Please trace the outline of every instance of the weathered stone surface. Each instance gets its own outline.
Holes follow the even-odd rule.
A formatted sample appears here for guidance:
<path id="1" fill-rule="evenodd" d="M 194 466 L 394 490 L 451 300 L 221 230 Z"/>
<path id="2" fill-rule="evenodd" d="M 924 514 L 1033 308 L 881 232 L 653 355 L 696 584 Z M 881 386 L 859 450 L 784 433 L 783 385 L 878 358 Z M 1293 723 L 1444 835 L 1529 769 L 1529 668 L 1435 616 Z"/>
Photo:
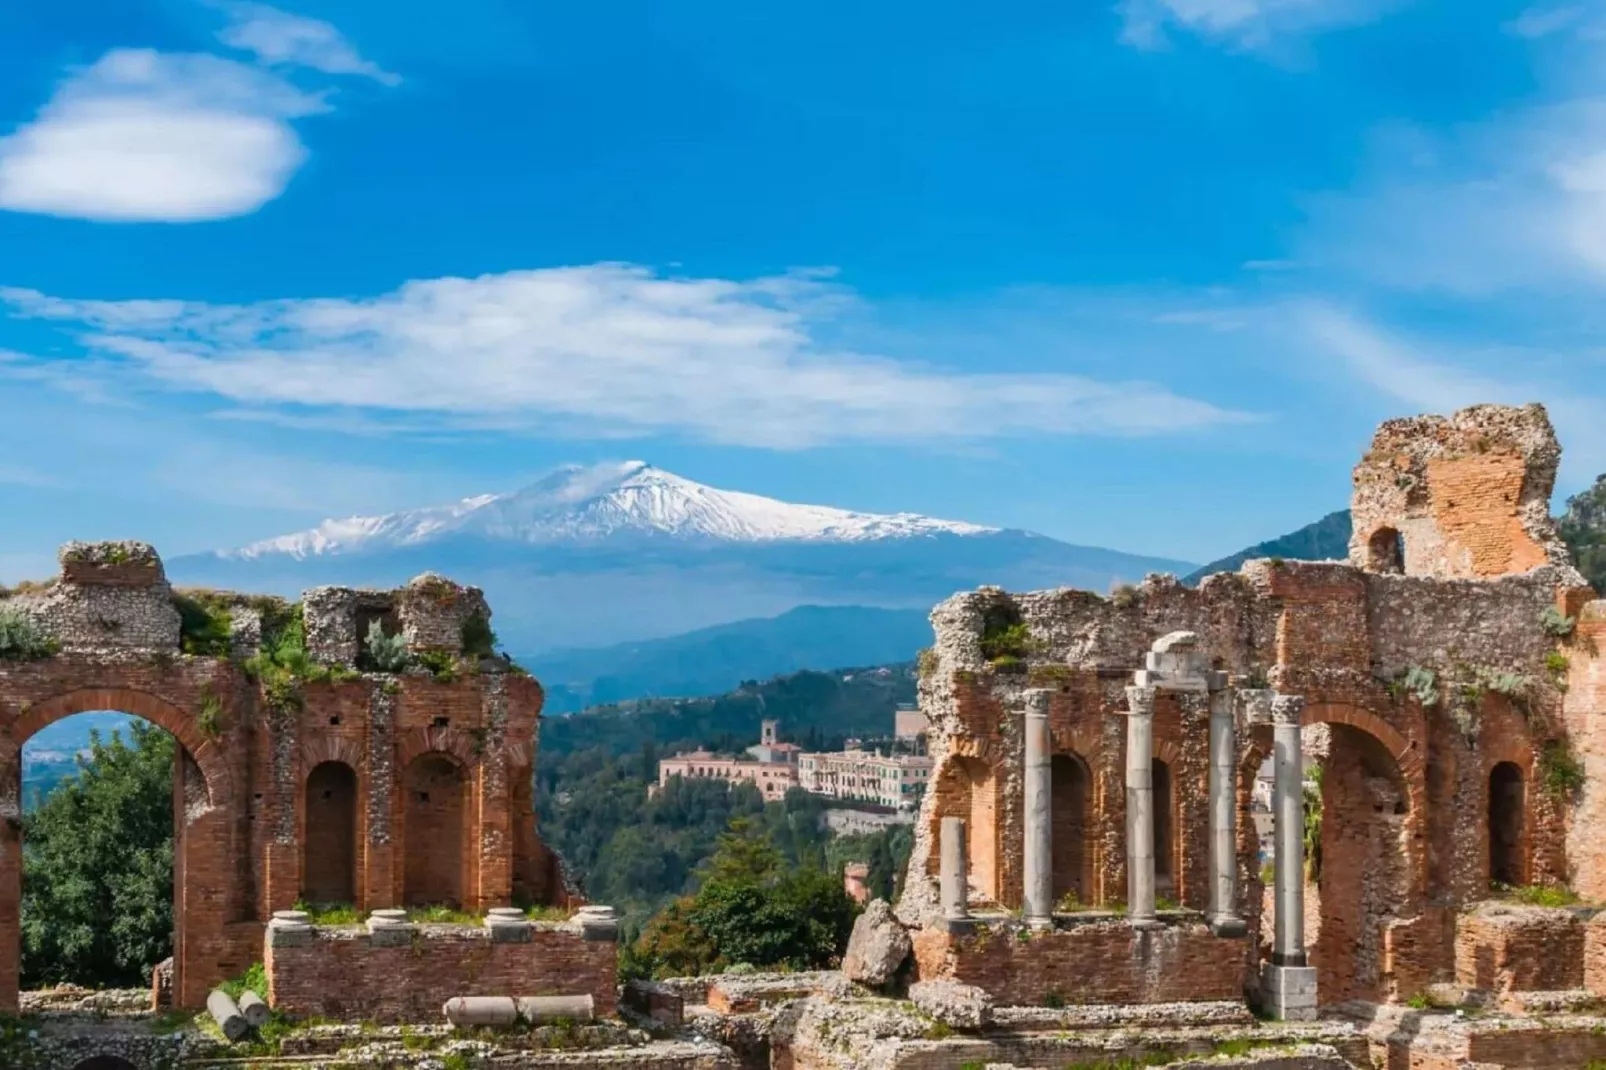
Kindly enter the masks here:
<path id="1" fill-rule="evenodd" d="M 918 1010 L 944 1025 L 964 1029 L 979 1029 L 991 1023 L 993 1015 L 993 1001 L 985 991 L 977 987 L 944 980 L 919 981 L 909 987 L 909 997 Z"/>
<path id="2" fill-rule="evenodd" d="M 895 917 L 889 904 L 885 900 L 877 899 L 871 902 L 855 922 L 842 963 L 843 973 L 851 980 L 874 986 L 883 985 L 892 979 L 911 953 L 912 944 L 908 933 Z"/>

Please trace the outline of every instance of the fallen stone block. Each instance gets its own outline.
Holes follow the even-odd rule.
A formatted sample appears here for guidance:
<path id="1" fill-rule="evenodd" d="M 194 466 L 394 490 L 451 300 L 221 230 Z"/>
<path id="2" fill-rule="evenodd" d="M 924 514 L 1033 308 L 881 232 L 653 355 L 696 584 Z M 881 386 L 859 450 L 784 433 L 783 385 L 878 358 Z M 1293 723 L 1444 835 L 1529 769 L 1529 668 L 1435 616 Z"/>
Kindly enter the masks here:
<path id="1" fill-rule="evenodd" d="M 871 902 L 855 922 L 842 964 L 842 972 L 850 980 L 877 987 L 885 984 L 893 978 L 912 952 L 912 942 L 908 933 L 895 917 L 889 904 L 885 900 L 877 899 Z"/>
<path id="2" fill-rule="evenodd" d="M 909 987 L 909 996 L 919 1011 L 936 1021 L 954 1028 L 967 1029 L 979 1029 L 991 1023 L 993 1015 L 992 999 L 985 991 L 977 987 L 946 980 L 919 981 Z"/>

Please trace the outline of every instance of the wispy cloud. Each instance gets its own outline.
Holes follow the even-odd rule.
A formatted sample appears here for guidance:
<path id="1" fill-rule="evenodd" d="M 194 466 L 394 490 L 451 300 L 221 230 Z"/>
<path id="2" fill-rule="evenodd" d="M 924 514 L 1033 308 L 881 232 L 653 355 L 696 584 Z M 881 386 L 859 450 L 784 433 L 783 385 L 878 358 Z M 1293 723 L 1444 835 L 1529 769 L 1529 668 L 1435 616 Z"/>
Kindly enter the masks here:
<path id="1" fill-rule="evenodd" d="M 1244 415 L 1140 379 L 1109 381 L 1072 373 L 997 372 L 968 374 L 837 346 L 828 341 L 844 313 L 860 306 L 852 292 L 814 273 L 750 280 L 668 277 L 628 264 L 596 265 L 411 282 L 378 298 L 294 300 L 231 307 L 179 302 L 74 302 L 14 288 L 0 293 L 17 314 L 71 323 L 106 375 L 137 374 L 147 383 L 223 398 L 259 413 L 272 408 L 302 419 L 352 411 L 366 420 L 433 421 L 436 426 L 588 435 L 681 434 L 712 442 L 781 448 L 859 441 L 969 442 L 1030 434 L 1163 435 L 1242 420 Z"/>
<path id="2" fill-rule="evenodd" d="M 366 77 L 388 86 L 400 84 L 400 77 L 363 58 L 334 26 L 324 21 L 295 15 L 261 3 L 231 3 L 224 6 L 232 21 L 218 36 L 230 48 L 254 53 L 262 63 L 275 66 L 299 66 L 335 75 L 350 75 Z"/>
<path id="3" fill-rule="evenodd" d="M 327 74 L 363 75 L 391 85 L 398 79 L 361 58 L 331 26 L 258 4 L 231 6 L 235 22 L 220 35 L 234 47 L 257 54 L 261 67 L 210 54 L 174 54 L 145 49 L 113 49 L 89 66 L 70 71 L 35 117 L 0 140 L 0 210 L 113 222 L 191 222 L 225 219 L 251 213 L 280 195 L 308 156 L 292 121 L 330 110 L 326 90 L 307 91 L 288 78 L 286 68 L 307 68 Z"/>
<path id="4" fill-rule="evenodd" d="M 1182 31 L 1231 47 L 1253 50 L 1269 47 L 1282 38 L 1299 37 L 1330 29 L 1369 22 L 1399 4 L 1388 0 L 1120 0 L 1116 8 L 1122 20 L 1122 42 L 1143 49 L 1158 49 L 1167 46 L 1170 32 Z"/>

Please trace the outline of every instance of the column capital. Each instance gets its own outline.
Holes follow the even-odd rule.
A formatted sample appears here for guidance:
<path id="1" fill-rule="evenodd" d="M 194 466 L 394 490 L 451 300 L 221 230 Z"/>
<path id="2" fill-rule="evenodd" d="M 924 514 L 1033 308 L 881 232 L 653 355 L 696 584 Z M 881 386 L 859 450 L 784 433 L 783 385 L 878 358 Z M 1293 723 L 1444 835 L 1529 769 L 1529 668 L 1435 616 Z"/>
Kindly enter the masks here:
<path id="1" fill-rule="evenodd" d="M 1153 715 L 1158 688 L 1151 686 L 1132 685 L 1125 688 L 1129 715 Z"/>
<path id="2" fill-rule="evenodd" d="M 1053 690 L 1043 688 L 1034 688 L 1026 691 L 1024 696 L 1026 712 L 1029 716 L 1048 716 Z"/>
<path id="3" fill-rule="evenodd" d="M 1236 710 L 1245 725 L 1262 725 L 1271 723 L 1273 716 L 1272 707 L 1276 692 L 1268 688 L 1240 689 L 1234 693 Z"/>
<path id="4" fill-rule="evenodd" d="M 1292 725 L 1299 725 L 1306 703 L 1304 696 L 1276 693 L 1271 701 L 1271 719 L 1273 724 L 1281 726 Z"/>

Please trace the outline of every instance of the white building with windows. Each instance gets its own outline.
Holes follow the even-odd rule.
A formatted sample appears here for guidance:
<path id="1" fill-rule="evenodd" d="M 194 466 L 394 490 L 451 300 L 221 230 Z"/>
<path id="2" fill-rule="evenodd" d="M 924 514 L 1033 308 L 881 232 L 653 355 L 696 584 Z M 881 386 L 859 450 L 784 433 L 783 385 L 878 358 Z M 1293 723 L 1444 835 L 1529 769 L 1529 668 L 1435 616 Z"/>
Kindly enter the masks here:
<path id="1" fill-rule="evenodd" d="M 933 762 L 929 757 L 910 755 L 887 755 L 861 749 L 855 741 L 850 740 L 845 751 L 830 753 L 803 753 L 798 760 L 798 783 L 807 791 L 840 799 L 873 803 L 895 809 L 917 807 L 929 783 Z"/>

